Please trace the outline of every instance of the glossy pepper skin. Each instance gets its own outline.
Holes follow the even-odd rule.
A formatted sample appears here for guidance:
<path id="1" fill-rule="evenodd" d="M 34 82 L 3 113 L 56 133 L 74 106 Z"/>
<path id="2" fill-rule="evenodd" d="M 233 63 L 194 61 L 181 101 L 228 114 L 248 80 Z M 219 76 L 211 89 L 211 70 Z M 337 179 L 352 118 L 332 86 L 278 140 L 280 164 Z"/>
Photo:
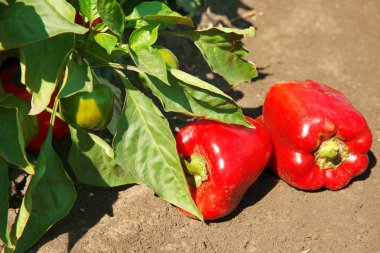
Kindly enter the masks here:
<path id="1" fill-rule="evenodd" d="M 191 194 L 194 201 L 201 212 L 205 220 L 214 220 L 225 216 L 232 212 L 238 205 L 246 191 L 260 175 L 267 163 L 269 159 L 271 151 L 271 140 L 264 127 L 259 122 L 247 117 L 245 118 L 256 128 L 249 128 L 237 125 L 227 124 L 206 120 L 197 121 L 186 126 L 176 135 L 177 148 L 184 165 L 185 172 L 189 176 L 188 178 Z M 193 218 L 196 218 L 180 208 L 180 211 Z"/>
<path id="2" fill-rule="evenodd" d="M 368 165 L 368 158 L 367 153 L 371 146 L 372 140 L 371 133 L 363 116 L 342 93 L 328 86 L 309 80 L 302 81 L 286 82 L 274 84 L 267 93 L 264 103 L 262 120 L 272 138 L 273 150 L 269 166 L 278 176 L 291 185 L 299 189 L 308 190 L 316 190 L 324 187 L 331 190 L 338 190 L 346 186 L 352 178 L 357 176 L 364 172 Z"/>
<path id="3" fill-rule="evenodd" d="M 21 72 L 19 59 L 15 58 L 10 58 L 2 63 L 0 70 L 0 76 L 2 83 L 3 90 L 7 93 L 9 93 L 21 98 L 30 103 L 32 96 L 27 90 L 25 85 L 20 84 Z M 38 125 L 39 130 L 35 138 L 33 139 L 27 144 L 26 149 L 32 152 L 38 153 L 40 149 L 44 141 L 45 141 L 50 124 L 50 119 L 51 115 L 48 111 L 44 111 L 37 115 Z M 70 139 L 70 132 L 66 123 L 60 119 L 56 117 L 53 129 L 53 139 L 60 141 Z M 56 95 L 56 91 L 55 91 L 49 104 L 48 107 L 52 108 Z"/>

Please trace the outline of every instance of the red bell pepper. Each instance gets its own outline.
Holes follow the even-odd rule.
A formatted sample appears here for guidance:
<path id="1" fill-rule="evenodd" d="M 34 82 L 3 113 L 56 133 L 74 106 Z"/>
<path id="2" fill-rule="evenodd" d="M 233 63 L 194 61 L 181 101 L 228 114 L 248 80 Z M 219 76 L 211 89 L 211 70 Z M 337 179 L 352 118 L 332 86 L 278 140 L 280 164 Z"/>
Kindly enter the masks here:
<path id="1" fill-rule="evenodd" d="M 372 136 L 369 128 L 363 116 L 342 93 L 330 87 L 310 80 L 298 82 L 286 82 L 274 84 L 267 93 L 263 107 L 263 116 L 262 120 L 272 138 L 273 150 L 269 167 L 282 179 L 294 187 L 305 190 L 315 190 L 324 187 L 331 190 L 337 190 L 346 186 L 352 178 L 357 176 L 364 172 L 368 165 L 368 158 L 367 153 L 371 146 Z"/>
<path id="2" fill-rule="evenodd" d="M 188 177 L 189 184 L 192 197 L 203 216 L 205 220 L 211 220 L 223 217 L 230 213 L 237 207 L 246 191 L 258 177 L 266 165 L 269 159 L 271 151 L 271 143 L 270 138 L 265 129 L 260 123 L 250 118 L 245 118 L 256 128 L 249 128 L 241 126 L 216 122 L 215 121 L 203 120 L 187 125 L 176 135 L 177 149 L 183 162 L 185 171 Z M 180 208 L 180 211 L 193 218 L 196 218 Z"/>

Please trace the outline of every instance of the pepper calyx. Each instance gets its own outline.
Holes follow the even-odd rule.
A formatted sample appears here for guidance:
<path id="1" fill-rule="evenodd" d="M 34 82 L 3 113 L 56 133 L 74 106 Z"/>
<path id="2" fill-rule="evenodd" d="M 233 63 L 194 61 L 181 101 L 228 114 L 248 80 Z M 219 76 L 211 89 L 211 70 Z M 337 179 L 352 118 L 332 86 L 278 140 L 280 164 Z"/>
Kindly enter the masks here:
<path id="1" fill-rule="evenodd" d="M 183 165 L 186 177 L 188 183 L 196 187 L 197 189 L 202 183 L 202 182 L 208 180 L 207 163 L 204 157 L 198 154 L 194 154 L 187 158 L 181 158 L 182 165 Z"/>
<path id="2" fill-rule="evenodd" d="M 322 142 L 318 149 L 314 152 L 315 162 L 321 170 L 335 169 L 345 161 L 346 161 L 349 155 L 349 151 L 347 146 L 343 141 L 336 137 L 333 137 L 329 139 Z"/>

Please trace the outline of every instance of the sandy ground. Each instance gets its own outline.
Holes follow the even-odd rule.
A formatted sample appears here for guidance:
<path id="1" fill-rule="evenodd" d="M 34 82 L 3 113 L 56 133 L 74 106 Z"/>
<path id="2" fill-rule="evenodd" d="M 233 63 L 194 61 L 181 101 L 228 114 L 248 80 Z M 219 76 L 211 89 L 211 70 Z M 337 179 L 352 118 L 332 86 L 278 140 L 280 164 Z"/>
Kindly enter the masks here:
<path id="1" fill-rule="evenodd" d="M 174 207 L 158 198 L 148 189 L 142 186 L 123 187 L 110 190 L 81 186 L 77 203 L 69 216 L 53 227 L 30 252 L 241 252 L 380 252 L 380 172 L 376 159 L 380 154 L 380 28 L 380 0 L 292 0 L 222 1 L 211 1 L 210 13 L 215 12 L 223 22 L 226 16 L 233 20 L 232 24 L 244 27 L 251 21 L 258 29 L 257 38 L 246 40 L 250 54 L 248 58 L 261 68 L 261 77 L 252 84 L 241 84 L 231 92 L 249 116 L 258 116 L 265 94 L 272 83 L 283 80 L 314 79 L 332 86 L 343 92 L 366 117 L 373 134 L 374 140 L 370 155 L 370 165 L 368 171 L 343 190 L 334 192 L 325 190 L 311 193 L 297 190 L 278 179 L 267 170 L 248 191 L 237 210 L 224 219 L 215 222 L 205 223 L 187 218 L 179 213 Z M 247 17 L 246 21 L 234 18 L 245 13 Z M 248 14 L 254 9 L 255 13 Z"/>

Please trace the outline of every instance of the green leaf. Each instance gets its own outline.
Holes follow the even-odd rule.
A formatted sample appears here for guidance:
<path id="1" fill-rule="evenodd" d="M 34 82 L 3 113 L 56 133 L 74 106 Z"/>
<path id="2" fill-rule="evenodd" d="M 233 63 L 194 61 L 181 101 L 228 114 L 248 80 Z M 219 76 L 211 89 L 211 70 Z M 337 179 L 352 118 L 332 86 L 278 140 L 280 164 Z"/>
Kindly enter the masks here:
<path id="1" fill-rule="evenodd" d="M 8 228 L 8 219 L 9 199 L 8 201 L 9 195 L 9 186 L 8 171 L 8 167 L 4 160 L 0 157 L 0 199 L 1 203 L 0 208 L 0 238 L 3 242 L 6 248 L 13 248 L 13 245 L 10 238 Z"/>
<path id="2" fill-rule="evenodd" d="M 25 145 L 21 126 L 18 115 L 19 111 L 17 108 L 9 108 L 0 105 L 0 143 L 0 156 L 7 162 L 22 168 L 27 172 L 33 174 L 33 169 L 29 163 L 27 159 L 26 154 L 24 150 Z"/>
<path id="3" fill-rule="evenodd" d="M 158 30 L 159 26 L 157 25 L 147 25 L 135 30 L 131 35 L 129 39 L 129 43 L 131 48 L 135 51 L 142 47 L 145 47 L 153 45 L 156 41 L 158 36 Z"/>
<path id="4" fill-rule="evenodd" d="M 111 31 L 120 36 L 123 33 L 124 29 L 124 23 L 125 16 L 122 9 L 120 5 L 117 1 L 113 0 L 98 0 L 97 5 L 98 11 L 104 23 L 109 27 Z"/>
<path id="5" fill-rule="evenodd" d="M 164 27 L 170 25 L 175 25 L 180 24 L 189 26 L 193 27 L 193 23 L 191 19 L 183 16 L 171 10 L 168 6 L 161 2 L 155 1 L 150 2 L 144 2 L 140 4 L 135 7 L 131 14 L 129 14 L 126 18 L 127 21 L 138 21 L 130 23 L 134 26 L 139 27 L 146 25 L 150 22 L 159 22 L 160 26 Z"/>
<path id="6" fill-rule="evenodd" d="M 139 91 L 118 71 L 126 88 L 126 101 L 123 109 L 123 113 L 119 121 L 118 129 L 113 141 L 116 156 L 115 161 L 122 166 L 128 168 L 133 176 L 139 184 L 144 184 L 151 188 L 156 194 L 165 200 L 193 214 L 201 219 L 202 216 L 191 198 L 188 186 L 176 149 L 176 143 L 167 121 L 152 101 Z"/>
<path id="7" fill-rule="evenodd" d="M 114 160 L 114 152 L 111 147 L 101 138 L 82 129 L 77 129 L 70 127 L 72 143 L 71 149 L 70 149 L 68 161 L 74 172 L 78 180 L 83 183 L 94 186 L 111 187 L 134 183 L 135 182 L 127 168 L 118 165 Z"/>
<path id="8" fill-rule="evenodd" d="M 24 77 L 22 81 L 24 83 L 32 90 L 33 97 L 32 98 L 32 107 L 30 113 L 33 115 L 38 114 L 44 110 L 50 102 L 52 93 L 53 93 L 56 87 L 57 83 L 61 81 L 61 73 L 66 63 L 67 59 L 74 47 L 75 43 L 73 34 L 63 34 L 49 39 L 38 42 L 22 48 L 20 50 L 21 61 L 25 64 L 26 68 Z"/>
<path id="9" fill-rule="evenodd" d="M 156 49 L 150 46 L 139 46 L 138 49 L 131 54 L 132 58 L 139 69 L 151 75 L 155 76 L 165 83 L 168 83 L 166 65 L 163 58 L 159 52 L 158 49 Z"/>
<path id="10" fill-rule="evenodd" d="M 54 224 L 59 220 L 67 215 L 72 207 L 76 198 L 76 193 L 74 185 L 72 181 L 67 174 L 64 169 L 61 161 L 51 145 L 52 131 L 52 127 L 50 127 L 46 141 L 45 141 L 39 154 L 36 166 L 36 173 L 32 177 L 24 198 L 16 223 L 16 231 L 11 231 L 19 239 L 16 245 L 16 252 L 24 252 L 29 248 Z"/>
<path id="11" fill-rule="evenodd" d="M 192 15 L 196 15 L 200 13 L 204 6 L 205 2 L 205 0 L 176 0 L 176 4 L 180 7 L 182 8 L 188 13 Z"/>
<path id="12" fill-rule="evenodd" d="M 39 129 L 37 117 L 34 115 L 29 115 L 30 107 L 30 102 L 26 101 L 22 98 L 15 96 L 12 94 L 4 93 L 0 94 L 0 105 L 4 107 L 11 108 L 17 108 L 18 112 L 17 114 L 19 123 L 21 127 L 23 139 L 25 144 L 29 143 L 30 141 L 34 139 L 38 132 L 38 127 Z"/>
<path id="13" fill-rule="evenodd" d="M 8 1 L 9 5 L 0 9 L 0 51 L 20 47 L 64 33 L 73 33 L 82 34 L 86 33 L 88 29 L 74 23 L 75 9 L 64 0 L 21 0 L 17 1 Z"/>
<path id="14" fill-rule="evenodd" d="M 108 54 L 111 54 L 117 43 L 117 39 L 114 35 L 106 33 L 97 33 L 94 37 L 95 41 L 106 50 Z"/>
<path id="15" fill-rule="evenodd" d="M 236 84 L 247 81 L 249 82 L 253 78 L 257 76 L 257 71 L 253 63 L 252 63 L 241 58 L 247 55 L 247 51 L 243 47 L 242 38 L 256 35 L 253 27 L 242 30 L 232 28 L 212 28 L 200 31 L 186 31 L 172 32 L 171 34 L 181 35 L 194 40 L 195 44 L 202 54 L 210 67 L 212 71 L 222 76 L 225 80 L 231 84 Z"/>
<path id="16" fill-rule="evenodd" d="M 90 23 L 99 16 L 97 9 L 97 0 L 79 0 L 80 9 L 84 16 L 87 17 Z"/>
<path id="17" fill-rule="evenodd" d="M 91 68 L 87 65 L 80 65 L 73 60 L 69 60 L 67 64 L 67 68 L 65 73 L 67 74 L 66 83 L 65 81 L 64 87 L 60 93 L 59 98 L 67 97 L 80 92 L 92 92 L 93 86 L 93 82 Z"/>
<path id="18" fill-rule="evenodd" d="M 165 111 L 169 111 L 178 112 L 187 115 L 234 124 L 245 125 L 243 126 L 252 127 L 245 119 L 241 109 L 234 101 L 234 100 L 217 88 L 193 76 L 179 70 L 171 69 L 170 71 L 169 80 L 170 86 L 166 85 L 156 78 L 142 73 L 143 76 L 152 92 L 161 102 Z"/>

